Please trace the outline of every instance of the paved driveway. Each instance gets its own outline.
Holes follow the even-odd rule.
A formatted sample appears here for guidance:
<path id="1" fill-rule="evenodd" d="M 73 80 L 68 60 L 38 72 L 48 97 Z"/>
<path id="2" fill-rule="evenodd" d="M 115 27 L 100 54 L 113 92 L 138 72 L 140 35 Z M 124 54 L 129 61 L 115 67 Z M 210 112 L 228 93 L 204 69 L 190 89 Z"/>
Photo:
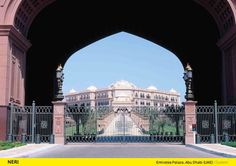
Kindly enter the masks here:
<path id="1" fill-rule="evenodd" d="M 130 117 L 126 114 L 118 113 L 117 115 L 106 128 L 104 132 L 101 136 L 109 136 L 124 135 L 143 135 L 141 131 Z"/>
<path id="2" fill-rule="evenodd" d="M 31 155 L 25 156 L 23 157 L 34 157 L 55 158 L 111 158 L 184 158 L 210 158 L 221 157 L 216 155 L 215 155 L 204 152 L 182 145 L 151 144 L 78 144 L 74 145 L 65 145 L 57 146 L 48 150 L 43 152 L 39 152 Z"/>

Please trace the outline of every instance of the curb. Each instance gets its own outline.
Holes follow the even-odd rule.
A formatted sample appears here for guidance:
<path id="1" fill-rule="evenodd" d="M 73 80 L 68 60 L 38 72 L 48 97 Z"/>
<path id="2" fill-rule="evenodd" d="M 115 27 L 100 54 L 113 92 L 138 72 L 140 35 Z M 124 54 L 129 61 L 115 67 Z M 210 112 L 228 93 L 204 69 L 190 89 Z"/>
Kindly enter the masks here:
<path id="1" fill-rule="evenodd" d="M 45 146 L 47 147 L 43 147 L 39 148 L 41 147 L 36 147 L 36 149 L 25 152 L 18 154 L 11 155 L 2 157 L 3 158 L 14 158 L 29 157 L 27 156 L 35 153 L 40 152 L 41 152 L 41 151 L 56 147 L 56 146 L 60 146 L 57 144 L 52 144 L 54 145 Z"/>
<path id="2" fill-rule="evenodd" d="M 222 156 L 228 158 L 236 158 L 236 154 L 231 154 L 223 152 L 216 151 L 212 149 L 209 149 L 202 147 L 192 144 L 189 144 L 184 146 L 192 148 L 199 150 L 209 153 L 214 154 L 220 156 Z"/>
<path id="3" fill-rule="evenodd" d="M 4 152 L 12 152 L 10 151 L 21 149 L 23 147 L 29 146 L 29 144 L 27 144 L 22 146 L 16 147 L 15 147 L 8 149 L 0 151 L 0 154 Z"/>

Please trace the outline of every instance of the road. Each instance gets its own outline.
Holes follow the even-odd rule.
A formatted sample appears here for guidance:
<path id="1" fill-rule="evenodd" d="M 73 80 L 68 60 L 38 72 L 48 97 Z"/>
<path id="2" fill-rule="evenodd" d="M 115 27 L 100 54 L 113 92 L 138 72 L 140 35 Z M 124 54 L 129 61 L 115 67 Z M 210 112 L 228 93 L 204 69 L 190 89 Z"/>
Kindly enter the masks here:
<path id="1" fill-rule="evenodd" d="M 133 144 L 135 143 L 127 144 L 100 144 L 94 143 L 96 144 L 86 144 L 64 145 L 58 146 L 52 149 L 43 152 L 39 152 L 35 154 L 29 155 L 23 157 L 34 157 L 39 158 L 37 157 L 50 158 L 214 158 L 219 156 L 211 154 L 191 148 L 183 145 L 169 144 Z"/>
<path id="2" fill-rule="evenodd" d="M 133 121 L 129 116 L 128 114 L 118 113 L 114 118 L 104 131 L 104 133 L 100 135 L 103 136 L 109 136 L 126 135 L 143 135 L 141 131 L 136 125 Z"/>

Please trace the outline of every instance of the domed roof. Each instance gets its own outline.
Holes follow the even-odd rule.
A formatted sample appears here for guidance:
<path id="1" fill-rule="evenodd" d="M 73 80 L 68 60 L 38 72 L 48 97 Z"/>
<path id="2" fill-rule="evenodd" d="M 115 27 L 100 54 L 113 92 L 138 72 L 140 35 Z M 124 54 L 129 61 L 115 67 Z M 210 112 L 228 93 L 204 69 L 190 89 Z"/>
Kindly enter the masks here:
<path id="1" fill-rule="evenodd" d="M 98 89 L 94 86 L 89 86 L 87 89 L 87 90 L 92 91 L 96 91 Z"/>
<path id="2" fill-rule="evenodd" d="M 172 93 L 177 93 L 177 91 L 172 88 L 170 91 Z"/>
<path id="3" fill-rule="evenodd" d="M 77 92 L 73 89 L 72 89 L 68 92 L 71 93 L 75 93 Z"/>
<path id="4" fill-rule="evenodd" d="M 151 86 L 148 87 L 147 90 L 157 91 L 157 88 L 156 87 L 151 85 Z"/>
<path id="5" fill-rule="evenodd" d="M 124 80 L 119 80 L 121 81 L 117 81 L 117 82 L 110 85 L 110 88 L 121 89 L 133 89 L 137 87 L 134 85 L 134 84 Z"/>

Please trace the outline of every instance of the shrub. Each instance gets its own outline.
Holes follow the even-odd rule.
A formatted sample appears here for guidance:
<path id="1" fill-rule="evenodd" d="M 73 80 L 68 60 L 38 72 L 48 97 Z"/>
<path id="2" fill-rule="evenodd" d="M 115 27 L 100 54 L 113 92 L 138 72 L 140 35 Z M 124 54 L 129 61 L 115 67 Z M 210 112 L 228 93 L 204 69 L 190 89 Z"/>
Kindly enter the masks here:
<path id="1" fill-rule="evenodd" d="M 20 142 L 14 142 L 4 141 L 0 141 L 0 150 L 4 150 L 12 148 L 21 146 L 26 145 Z"/>
<path id="2" fill-rule="evenodd" d="M 225 145 L 233 147 L 236 147 L 236 142 L 223 142 L 220 144 Z"/>

